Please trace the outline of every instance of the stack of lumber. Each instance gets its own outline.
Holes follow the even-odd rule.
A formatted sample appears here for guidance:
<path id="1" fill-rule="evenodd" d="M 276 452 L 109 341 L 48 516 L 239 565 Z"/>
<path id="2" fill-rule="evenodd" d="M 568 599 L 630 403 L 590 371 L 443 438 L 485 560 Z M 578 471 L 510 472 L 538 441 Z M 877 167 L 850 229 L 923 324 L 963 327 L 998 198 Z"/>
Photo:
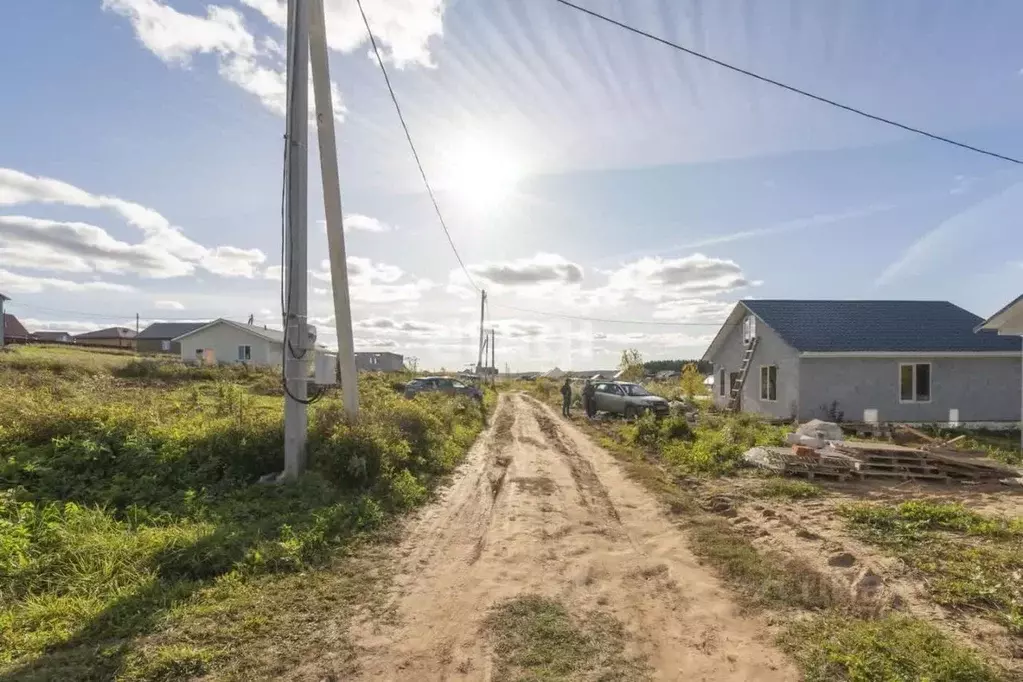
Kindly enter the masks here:
<path id="1" fill-rule="evenodd" d="M 1012 467 L 973 453 L 958 453 L 954 450 L 941 448 L 918 449 L 894 444 L 874 442 L 838 441 L 829 443 L 828 449 L 851 457 L 857 461 L 855 470 L 862 477 L 888 477 L 906 479 L 925 479 L 945 481 L 987 481 L 1018 477 L 1020 473 Z"/>
<path id="2" fill-rule="evenodd" d="M 953 450 L 937 448 L 919 449 L 881 442 L 830 441 L 825 448 L 815 449 L 799 445 L 790 447 L 756 447 L 746 453 L 745 460 L 749 464 L 785 475 L 803 476 L 812 479 L 819 476 L 841 480 L 876 478 L 880 479 L 929 480 L 949 483 L 960 481 L 982 482 L 1017 478 L 1021 476 L 1020 470 L 984 457 L 979 453 L 959 453 Z"/>
<path id="3" fill-rule="evenodd" d="M 798 446 L 792 448 L 766 446 L 753 448 L 747 452 L 744 459 L 747 463 L 785 475 L 803 476 L 812 480 L 817 476 L 833 478 L 843 481 L 856 475 L 855 467 L 856 459 L 843 453 L 826 450 L 814 450 Z"/>

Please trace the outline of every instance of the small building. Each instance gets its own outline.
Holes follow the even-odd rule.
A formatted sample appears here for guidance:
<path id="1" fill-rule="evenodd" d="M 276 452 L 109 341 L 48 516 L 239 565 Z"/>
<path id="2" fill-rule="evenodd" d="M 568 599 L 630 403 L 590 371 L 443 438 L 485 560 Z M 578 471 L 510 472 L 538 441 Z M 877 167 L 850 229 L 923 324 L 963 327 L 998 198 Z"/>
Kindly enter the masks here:
<path id="1" fill-rule="evenodd" d="M 978 333 L 993 332 L 1002 336 L 1013 337 L 1023 337 L 1023 294 L 1001 309 L 974 329 Z M 1023 431 L 1021 431 L 1021 446 L 1023 446 Z M 1020 343 L 1021 353 L 1023 353 L 1023 343 Z M 1023 426 L 1023 414 L 1021 414 L 1021 426 Z M 1023 407 L 1023 399 L 1020 406 Z"/>
<path id="2" fill-rule="evenodd" d="M 2 318 L 2 333 L 4 344 L 17 344 L 26 343 L 32 340 L 32 336 L 14 315 L 7 313 L 3 313 Z"/>
<path id="3" fill-rule="evenodd" d="M 365 372 L 369 371 L 384 372 L 399 372 L 404 370 L 404 360 L 403 355 L 391 352 L 354 352 L 357 371 Z"/>
<path id="4" fill-rule="evenodd" d="M 566 372 L 557 367 L 554 367 L 541 375 L 542 378 L 544 378 L 556 380 L 560 380 L 566 376 Z"/>
<path id="5" fill-rule="evenodd" d="M 254 366 L 280 366 L 283 361 L 283 351 L 284 333 L 280 330 L 219 318 L 176 337 L 171 341 L 179 344 L 181 359 L 188 363 L 213 364 L 228 364 L 241 363 Z"/>
<path id="6" fill-rule="evenodd" d="M 124 327 L 112 327 L 79 334 L 74 337 L 74 342 L 78 345 L 132 349 L 135 349 L 135 331 Z"/>
<path id="7" fill-rule="evenodd" d="M 4 344 L 5 333 L 4 326 L 5 328 L 5 323 L 4 302 L 11 300 L 0 292 L 0 348 L 2 348 Z"/>
<path id="8" fill-rule="evenodd" d="M 180 344 L 173 340 L 208 323 L 209 322 L 158 322 L 150 325 L 137 336 L 137 348 L 140 353 L 167 353 L 180 354 Z"/>
<path id="9" fill-rule="evenodd" d="M 825 418 L 833 421 L 935 423 L 999 426 L 1017 421 L 1021 412 L 1021 360 L 1019 339 L 1000 337 L 994 331 L 973 332 L 982 322 L 981 318 L 947 301 L 922 301 L 743 300 L 738 303 L 709 346 L 703 359 L 713 363 L 715 378 L 713 397 L 717 405 L 778 418 Z"/>
<path id="10" fill-rule="evenodd" d="M 70 344 L 74 343 L 74 337 L 70 332 L 56 331 L 38 331 L 31 334 L 35 341 L 46 343 L 65 344 Z"/>

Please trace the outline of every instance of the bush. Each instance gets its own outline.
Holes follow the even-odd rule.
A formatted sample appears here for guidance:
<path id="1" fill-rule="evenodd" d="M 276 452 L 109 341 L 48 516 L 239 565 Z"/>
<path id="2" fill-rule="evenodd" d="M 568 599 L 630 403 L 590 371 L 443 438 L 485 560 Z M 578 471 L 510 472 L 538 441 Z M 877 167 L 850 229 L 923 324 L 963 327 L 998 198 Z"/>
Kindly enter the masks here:
<path id="1" fill-rule="evenodd" d="M 312 407 L 308 451 L 310 471 L 295 483 L 262 485 L 258 478 L 283 468 L 282 402 L 257 394 L 275 375 L 242 367 L 195 367 L 110 354 L 116 362 L 66 366 L 63 358 L 33 355 L 24 362 L 36 372 L 11 367 L 6 353 L 0 369 L 5 391 L 0 392 L 0 671 L 68 643 L 86 661 L 102 649 L 113 657 L 95 669 L 94 679 L 109 679 L 136 638 L 147 637 L 164 622 L 165 613 L 208 585 L 242 585 L 256 576 L 301 571 L 327 561 L 354 538 L 378 528 L 391 516 L 423 503 L 439 477 L 453 470 L 484 424 L 480 404 L 431 394 L 408 401 L 394 393 L 384 377 L 360 377 L 361 416 L 356 425 L 346 422 L 339 396 L 333 391 Z M 208 662 L 189 655 L 180 670 L 206 670 Z M 54 675 L 54 679 L 78 679 L 78 674 Z"/>

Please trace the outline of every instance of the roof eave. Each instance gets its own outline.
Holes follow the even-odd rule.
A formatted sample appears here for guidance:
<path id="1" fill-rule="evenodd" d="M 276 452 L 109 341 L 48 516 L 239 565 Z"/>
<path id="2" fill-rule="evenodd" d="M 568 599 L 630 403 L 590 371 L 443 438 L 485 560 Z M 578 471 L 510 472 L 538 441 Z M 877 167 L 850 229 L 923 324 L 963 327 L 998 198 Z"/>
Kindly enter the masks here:
<path id="1" fill-rule="evenodd" d="M 986 330 L 1000 332 L 1001 325 L 1005 322 L 1007 318 L 1012 316 L 1018 305 L 1023 311 L 1023 295 L 1021 295 L 1004 306 L 989 318 L 974 328 L 974 333 Z"/>
<path id="2" fill-rule="evenodd" d="M 719 348 L 727 335 L 728 331 L 738 324 L 746 312 L 753 314 L 743 301 L 738 301 L 735 306 L 719 329 L 700 360 L 704 362 L 709 361 Z"/>

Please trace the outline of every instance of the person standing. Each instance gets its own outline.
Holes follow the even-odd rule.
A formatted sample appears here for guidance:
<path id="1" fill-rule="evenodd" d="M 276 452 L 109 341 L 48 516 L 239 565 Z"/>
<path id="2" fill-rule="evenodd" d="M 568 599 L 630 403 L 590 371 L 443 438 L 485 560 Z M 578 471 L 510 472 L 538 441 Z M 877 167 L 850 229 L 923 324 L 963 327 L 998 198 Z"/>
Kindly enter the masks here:
<path id="1" fill-rule="evenodd" d="M 562 412 L 564 417 L 570 417 L 570 410 L 572 395 L 572 391 L 569 377 L 566 377 L 563 385 L 561 388 L 561 393 L 563 400 L 563 407 Z"/>
<path id="2" fill-rule="evenodd" d="M 595 387 L 591 381 L 592 380 L 587 379 L 582 390 L 583 403 L 587 417 L 591 419 L 595 416 Z"/>

